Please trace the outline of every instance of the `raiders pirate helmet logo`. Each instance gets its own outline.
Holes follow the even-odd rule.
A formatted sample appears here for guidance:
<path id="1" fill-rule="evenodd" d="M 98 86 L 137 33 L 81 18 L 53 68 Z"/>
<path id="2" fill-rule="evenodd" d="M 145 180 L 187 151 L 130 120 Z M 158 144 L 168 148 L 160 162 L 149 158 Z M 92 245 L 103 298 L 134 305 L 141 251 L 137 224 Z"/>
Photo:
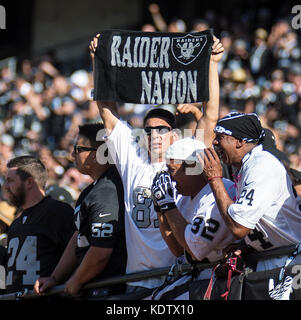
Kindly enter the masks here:
<path id="1" fill-rule="evenodd" d="M 159 190 L 157 191 L 156 191 L 154 195 L 156 198 L 156 199 L 160 200 L 159 199 L 163 198 L 162 192 Z"/>
<path id="2" fill-rule="evenodd" d="M 189 34 L 188 34 L 183 37 L 180 37 L 172 38 L 172 46 L 171 44 L 172 53 L 175 59 L 180 63 L 184 65 L 187 65 L 193 62 L 200 54 L 205 46 L 207 42 L 207 37 L 206 35 L 200 36 L 196 36 Z"/>

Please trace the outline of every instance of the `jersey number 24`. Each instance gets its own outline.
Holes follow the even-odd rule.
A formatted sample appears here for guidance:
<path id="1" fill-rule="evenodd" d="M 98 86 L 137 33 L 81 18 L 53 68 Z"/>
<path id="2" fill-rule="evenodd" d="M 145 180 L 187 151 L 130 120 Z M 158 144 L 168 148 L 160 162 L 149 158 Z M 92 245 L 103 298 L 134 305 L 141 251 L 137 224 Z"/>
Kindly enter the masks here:
<path id="1" fill-rule="evenodd" d="M 22 282 L 23 282 L 23 285 L 29 285 L 34 284 L 35 280 L 40 276 L 36 273 L 40 271 L 40 263 L 37 259 L 37 236 L 27 236 L 23 244 L 18 252 L 20 242 L 18 237 L 13 238 L 9 241 L 8 252 L 9 258 L 7 263 L 7 267 L 8 271 L 6 279 L 6 285 L 12 285 L 13 281 L 13 271 L 10 271 L 10 269 L 15 263 L 15 271 L 24 271 Z"/>

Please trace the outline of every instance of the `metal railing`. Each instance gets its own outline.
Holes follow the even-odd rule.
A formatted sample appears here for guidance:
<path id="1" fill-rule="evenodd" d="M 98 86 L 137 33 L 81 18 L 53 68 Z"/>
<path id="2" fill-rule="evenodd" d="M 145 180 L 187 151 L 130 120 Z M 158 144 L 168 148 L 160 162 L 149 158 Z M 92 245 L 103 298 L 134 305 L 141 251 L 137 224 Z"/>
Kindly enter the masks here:
<path id="1" fill-rule="evenodd" d="M 89 283 L 84 286 L 83 290 L 102 287 L 106 287 L 129 282 L 139 281 L 144 279 L 168 275 L 171 271 L 175 277 L 189 273 L 195 270 L 201 271 L 201 270 L 215 267 L 217 264 L 224 263 L 226 259 L 222 259 L 211 263 L 203 263 L 199 262 L 194 264 L 178 264 L 167 267 L 155 269 L 123 275 L 111 277 L 102 280 Z M 299 244 L 292 245 L 268 250 L 262 252 L 250 253 L 245 259 L 246 262 L 251 261 L 256 261 L 284 256 L 291 254 Z M 25 289 L 18 292 L 0 295 L 0 300 L 18 300 L 35 299 L 41 297 L 32 290 Z M 65 285 L 57 285 L 44 293 L 43 297 L 63 294 Z"/>
<path id="2" fill-rule="evenodd" d="M 106 287 L 129 282 L 139 281 L 144 279 L 162 276 L 166 275 L 172 270 L 174 275 L 182 275 L 188 272 L 192 272 L 196 268 L 199 270 L 209 268 L 211 268 L 219 263 L 220 263 L 224 260 L 220 260 L 213 263 L 198 263 L 193 265 L 189 264 L 178 264 L 168 267 L 154 269 L 146 271 L 139 272 L 127 274 L 119 276 L 110 277 L 99 281 L 88 283 L 83 287 L 83 290 L 102 287 Z M 25 290 L 17 292 L 1 295 L 0 296 L 0 300 L 19 300 L 39 298 L 42 296 L 37 295 L 34 290 L 23 289 Z M 48 296 L 62 294 L 64 290 L 64 284 L 56 286 L 45 292 L 44 296 Z"/>

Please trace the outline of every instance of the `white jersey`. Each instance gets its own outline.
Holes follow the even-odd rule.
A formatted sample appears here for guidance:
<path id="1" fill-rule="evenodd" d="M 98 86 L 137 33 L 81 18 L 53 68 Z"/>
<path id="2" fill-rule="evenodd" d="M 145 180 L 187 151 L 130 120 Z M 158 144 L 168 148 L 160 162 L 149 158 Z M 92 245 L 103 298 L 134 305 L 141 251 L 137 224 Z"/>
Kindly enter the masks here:
<path id="1" fill-rule="evenodd" d="M 165 162 L 154 163 L 150 163 L 147 150 L 139 146 L 135 138 L 132 134 L 132 128 L 122 121 L 118 121 L 112 133 L 107 137 L 106 141 L 111 154 L 122 179 L 124 188 L 125 210 L 125 219 L 126 241 L 128 257 L 127 261 L 126 274 L 170 266 L 176 262 L 176 258 L 169 249 L 160 232 L 158 219 L 151 197 L 151 186 L 156 173 L 166 168 Z M 129 283 L 129 285 L 142 286 L 148 288 L 153 288 L 162 284 L 164 277 L 158 277 Z"/>
<path id="2" fill-rule="evenodd" d="M 218 209 L 213 192 L 212 191 L 208 183 L 192 200 L 191 197 L 183 196 L 178 200 L 177 205 L 178 209 L 189 223 L 186 227 L 185 232 L 185 239 L 188 246 L 196 258 L 200 261 L 206 258 L 211 262 L 216 261 L 224 257 L 223 256 L 222 249 L 236 241 L 232 234 L 226 225 Z M 233 182 L 227 179 L 223 179 L 223 182 L 228 193 L 231 199 L 234 199 L 236 190 Z"/>
<path id="3" fill-rule="evenodd" d="M 270 153 L 262 150 L 262 145 L 257 146 L 243 158 L 243 164 L 238 174 L 237 193 L 237 198 L 235 203 L 229 206 L 228 211 L 229 215 L 238 223 L 252 230 L 245 238 L 247 244 L 259 251 L 299 243 L 301 240 L 301 200 L 295 192 L 290 178 L 284 166 Z"/>

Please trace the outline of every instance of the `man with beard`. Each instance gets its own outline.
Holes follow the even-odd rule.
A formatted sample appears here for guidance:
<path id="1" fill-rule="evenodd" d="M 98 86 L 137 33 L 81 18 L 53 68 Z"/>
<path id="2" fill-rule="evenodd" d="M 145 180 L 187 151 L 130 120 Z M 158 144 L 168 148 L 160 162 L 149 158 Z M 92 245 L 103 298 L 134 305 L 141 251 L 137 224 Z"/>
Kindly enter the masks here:
<path id="1" fill-rule="evenodd" d="M 3 186 L 4 194 L 7 201 L 12 205 L 20 209 L 21 213 L 12 223 L 9 227 L 7 247 L 8 256 L 6 272 L 6 293 L 10 293 L 20 291 L 26 289 L 32 289 L 35 282 L 40 276 L 47 276 L 51 274 L 75 230 L 75 225 L 73 219 L 73 210 L 71 206 L 60 201 L 55 200 L 48 196 L 45 196 L 45 187 L 48 177 L 46 168 L 40 160 L 28 155 L 14 158 L 8 162 L 7 167 L 8 168 Z"/>

